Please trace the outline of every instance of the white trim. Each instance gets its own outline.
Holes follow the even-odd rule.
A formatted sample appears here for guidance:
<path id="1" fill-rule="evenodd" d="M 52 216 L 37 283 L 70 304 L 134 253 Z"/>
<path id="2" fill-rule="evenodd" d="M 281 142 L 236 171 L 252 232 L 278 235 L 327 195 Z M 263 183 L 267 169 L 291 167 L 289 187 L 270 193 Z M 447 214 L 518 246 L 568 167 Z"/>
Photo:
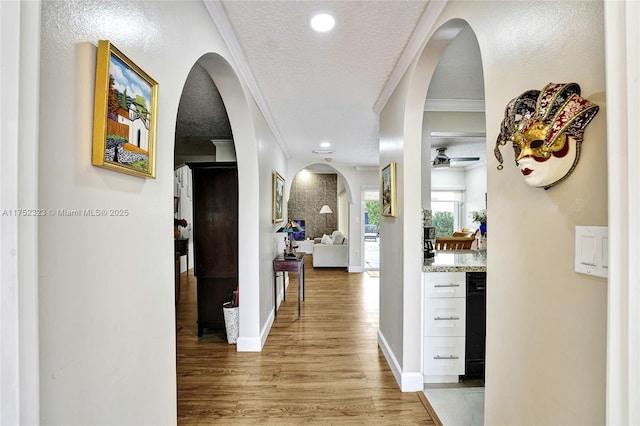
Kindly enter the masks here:
<path id="1" fill-rule="evenodd" d="M 286 158 L 290 159 L 290 154 L 282 136 L 264 97 L 246 59 L 232 26 L 221 2 L 216 0 L 202 0 L 205 6 L 221 35 L 233 58 L 238 69 L 238 73 L 245 81 L 258 107 L 263 114 L 264 118 L 275 137 Z"/>
<path id="2" fill-rule="evenodd" d="M 266 335 L 264 338 L 242 337 L 238 337 L 236 347 L 237 352 L 261 352 L 263 345 L 266 340 Z"/>
<path id="3" fill-rule="evenodd" d="M 636 142 L 640 128 L 637 118 L 640 113 L 640 108 L 637 101 L 640 97 L 640 87 L 637 77 L 640 73 L 640 56 L 636 47 L 640 44 L 640 33 L 636 25 L 640 17 L 640 3 L 632 1 L 605 1 L 605 41 L 607 132 L 609 253 L 607 349 L 606 423 L 611 425 L 640 424 L 640 364 L 640 268 L 636 260 L 640 257 L 640 244 L 633 228 L 640 220 L 640 177 L 636 169 L 640 159 L 640 150 Z"/>
<path id="4" fill-rule="evenodd" d="M 423 390 L 424 385 L 423 382 L 423 375 L 418 372 L 403 372 L 393 352 L 381 331 L 382 330 L 378 330 L 378 343 L 397 382 L 402 392 L 414 392 Z"/>
<path id="5" fill-rule="evenodd" d="M 272 311 L 268 319 L 262 329 L 259 338 L 251 337 L 238 337 L 236 345 L 236 352 L 261 352 L 265 344 L 271 328 L 275 319 L 274 316 L 274 312 Z"/>
<path id="6" fill-rule="evenodd" d="M 397 383 L 401 386 L 401 379 L 402 373 L 401 368 L 394 355 L 392 350 L 383 335 L 381 330 L 378 330 L 378 342 L 379 346 L 382 351 L 385 358 L 395 378 Z"/>
<path id="7" fill-rule="evenodd" d="M 378 97 L 373 108 L 374 112 L 379 114 L 382 110 L 399 83 L 406 71 L 417 55 L 428 35 L 433 28 L 448 0 L 430 0 L 418 23 L 389 78 Z"/>
<path id="8" fill-rule="evenodd" d="M 481 139 L 481 142 L 486 140 L 486 132 L 453 132 L 449 131 L 443 132 L 434 131 L 429 134 L 432 139 L 439 138 L 447 138 L 451 139 L 456 138 L 465 138 L 463 139 L 472 138 L 476 138 Z"/>
<path id="9" fill-rule="evenodd" d="M 433 112 L 485 112 L 485 99 L 478 100 L 474 99 L 425 99 L 424 111 Z"/>
<path id="10" fill-rule="evenodd" d="M 421 391 L 424 389 L 423 376 L 421 373 L 402 373 L 402 381 L 401 390 L 404 392 L 412 392 Z"/>
<path id="11" fill-rule="evenodd" d="M 0 129 L 0 204 L 3 210 L 39 208 L 38 199 L 38 157 L 40 25 L 41 5 L 40 1 L 22 2 L 0 2 L 0 38 L 3 42 L 0 51 L 0 61 L 3 65 L 0 82 L 0 109 L 2 113 L 2 125 Z M 0 222 L 0 356 L 2 367 L 0 378 L 0 423 L 38 425 L 40 420 L 39 373 L 37 217 L 2 216 Z"/>

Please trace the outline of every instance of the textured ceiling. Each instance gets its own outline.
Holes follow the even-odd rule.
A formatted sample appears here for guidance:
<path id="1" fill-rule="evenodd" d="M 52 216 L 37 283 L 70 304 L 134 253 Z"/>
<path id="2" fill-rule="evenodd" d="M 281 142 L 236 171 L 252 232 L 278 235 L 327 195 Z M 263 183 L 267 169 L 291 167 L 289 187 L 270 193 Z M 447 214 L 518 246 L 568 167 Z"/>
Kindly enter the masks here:
<path id="1" fill-rule="evenodd" d="M 223 1 L 224 8 L 250 68 L 266 101 L 292 158 L 323 162 L 325 157 L 330 157 L 336 162 L 358 165 L 378 163 L 378 122 L 373 107 L 384 85 L 389 77 L 426 6 L 427 1 Z M 329 11 L 336 20 L 336 27 L 330 33 L 318 33 L 311 30 L 308 23 L 313 14 L 319 11 Z M 331 142 L 332 155 L 311 153 L 324 141 Z"/>
<path id="2" fill-rule="evenodd" d="M 308 163 L 325 163 L 328 157 L 334 163 L 356 166 L 379 165 L 378 117 L 374 107 L 420 22 L 425 20 L 428 1 L 314 1 L 213 1 L 203 0 L 239 63 L 255 82 L 259 104 L 288 157 Z M 191 72 L 184 90 L 178 114 L 176 154 L 211 149 L 207 141 L 217 138 L 228 138 L 230 130 L 218 92 L 204 69 L 196 64 Z M 479 49 L 471 31 L 463 31 L 445 53 L 430 85 L 428 97 L 440 99 L 483 99 L 482 72 Z M 485 156 L 482 141 L 459 138 L 446 142 L 451 145 L 446 154 L 453 156 Z M 307 22 L 318 11 L 330 12 L 336 18 L 336 27 L 331 33 L 317 33 L 311 30 Z M 333 154 L 313 154 L 312 150 L 324 150 L 320 142 L 330 142 Z"/>

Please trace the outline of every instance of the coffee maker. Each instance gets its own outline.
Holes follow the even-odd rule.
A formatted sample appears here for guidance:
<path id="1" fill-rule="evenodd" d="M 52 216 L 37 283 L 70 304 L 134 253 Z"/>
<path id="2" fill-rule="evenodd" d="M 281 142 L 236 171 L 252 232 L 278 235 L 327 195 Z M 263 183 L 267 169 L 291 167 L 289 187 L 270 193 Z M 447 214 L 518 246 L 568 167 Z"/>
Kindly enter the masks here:
<path id="1" fill-rule="evenodd" d="M 423 229 L 424 234 L 423 235 L 423 245 L 424 259 L 430 259 L 435 257 L 435 227 L 431 226 L 424 226 Z"/>

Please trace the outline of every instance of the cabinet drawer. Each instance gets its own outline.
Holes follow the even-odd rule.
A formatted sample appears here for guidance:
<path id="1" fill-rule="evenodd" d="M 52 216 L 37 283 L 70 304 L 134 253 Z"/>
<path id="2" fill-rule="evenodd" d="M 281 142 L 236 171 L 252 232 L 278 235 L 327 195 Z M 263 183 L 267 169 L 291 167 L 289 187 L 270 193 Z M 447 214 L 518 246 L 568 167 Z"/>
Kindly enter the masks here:
<path id="1" fill-rule="evenodd" d="M 429 272 L 425 274 L 425 297 L 465 297 L 466 293 L 466 276 L 464 272 Z"/>
<path id="2" fill-rule="evenodd" d="M 465 375 L 465 342 L 464 337 L 428 337 L 424 338 L 423 365 L 425 375 Z"/>
<path id="3" fill-rule="evenodd" d="M 430 298 L 425 300 L 424 321 L 424 336 L 465 336 L 466 314 L 466 298 Z"/>

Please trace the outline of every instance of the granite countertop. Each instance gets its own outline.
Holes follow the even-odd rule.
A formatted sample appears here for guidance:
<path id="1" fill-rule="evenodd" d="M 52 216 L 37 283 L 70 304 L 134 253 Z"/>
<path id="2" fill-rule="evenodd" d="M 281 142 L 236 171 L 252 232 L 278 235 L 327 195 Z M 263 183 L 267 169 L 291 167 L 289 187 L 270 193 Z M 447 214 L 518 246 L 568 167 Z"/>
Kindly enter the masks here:
<path id="1" fill-rule="evenodd" d="M 486 250 L 455 250 L 453 251 L 436 251 L 435 258 L 423 260 L 422 272 L 481 272 L 486 271 Z"/>

